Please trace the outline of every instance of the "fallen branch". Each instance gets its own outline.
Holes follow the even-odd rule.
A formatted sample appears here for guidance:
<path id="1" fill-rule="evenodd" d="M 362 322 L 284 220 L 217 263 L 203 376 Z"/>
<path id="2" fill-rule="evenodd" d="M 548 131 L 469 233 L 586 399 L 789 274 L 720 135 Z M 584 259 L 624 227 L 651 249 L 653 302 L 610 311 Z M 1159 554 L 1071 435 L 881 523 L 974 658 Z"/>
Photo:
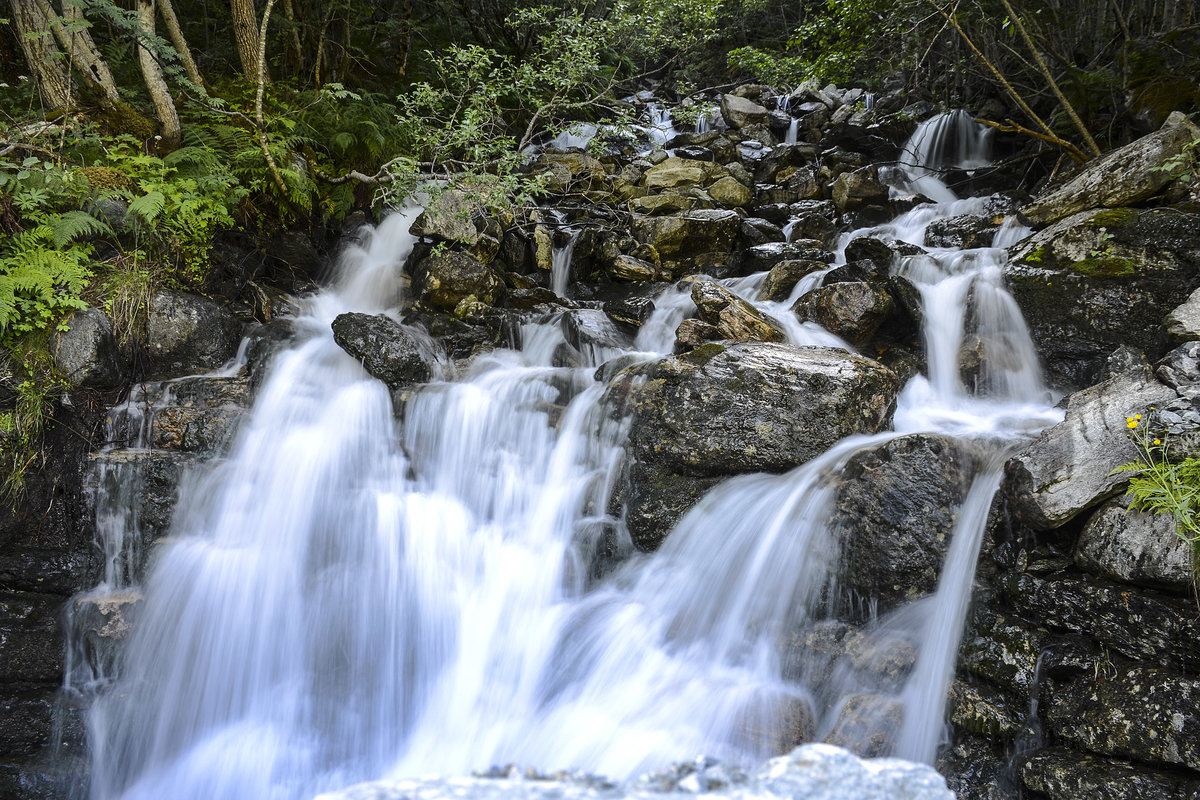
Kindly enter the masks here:
<path id="1" fill-rule="evenodd" d="M 976 117 L 975 122 L 997 129 L 1002 132 L 1011 133 L 1020 133 L 1055 145 L 1065 150 L 1077 162 L 1082 163 L 1090 159 L 1076 145 L 1052 133 L 1046 134 L 1035 131 L 1023 126 L 1011 119 L 1007 119 L 1002 123 Z"/>

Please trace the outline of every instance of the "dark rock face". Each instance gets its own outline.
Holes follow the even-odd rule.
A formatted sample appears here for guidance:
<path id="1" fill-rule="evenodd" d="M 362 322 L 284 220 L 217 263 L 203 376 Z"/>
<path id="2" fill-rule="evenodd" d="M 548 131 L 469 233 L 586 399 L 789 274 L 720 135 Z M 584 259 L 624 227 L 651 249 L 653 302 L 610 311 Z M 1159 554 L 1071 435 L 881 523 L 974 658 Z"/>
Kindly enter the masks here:
<path id="1" fill-rule="evenodd" d="M 1039 751 L 1021 761 L 1018 773 L 1025 786 L 1054 800 L 1077 800 L 1084 797 L 1090 800 L 1173 800 L 1200 796 L 1200 778 L 1175 772 L 1151 770 L 1122 761 L 1099 757 L 1061 747 L 1054 747 Z"/>
<path id="2" fill-rule="evenodd" d="M 505 295 L 505 286 L 499 275 L 472 256 L 458 251 L 449 251 L 430 256 L 418 263 L 416 285 L 421 304 L 429 309 L 454 312 L 460 302 L 473 297 L 476 301 L 488 305 L 497 304 Z"/>
<path id="3" fill-rule="evenodd" d="M 959 507 L 965 494 L 964 469 L 971 461 L 951 438 L 919 434 L 904 436 L 853 456 L 846 466 L 830 523 L 842 543 L 841 583 L 864 598 L 876 599 L 883 610 L 934 591 Z"/>
<path id="4" fill-rule="evenodd" d="M 360 361 L 368 373 L 382 381 L 392 389 L 396 389 L 427 381 L 431 378 L 431 371 L 416 340 L 403 326 L 386 316 L 355 313 L 347 313 L 338 316 L 332 324 L 335 342 L 348 353 Z"/>
<path id="5" fill-rule="evenodd" d="M 236 354 L 242 335 L 242 323 L 227 310 L 203 298 L 174 292 L 161 291 L 152 296 L 148 320 L 147 346 L 157 366 L 156 373 L 163 377 L 181 376 L 218 368 Z"/>
<path id="6" fill-rule="evenodd" d="M 108 317 L 99 309 L 89 309 L 75 313 L 68 322 L 67 330 L 56 335 L 54 341 L 54 359 L 56 367 L 68 381 L 79 386 L 105 388 L 117 387 L 125 378 L 126 368 L 113 335 Z"/>
<path id="7" fill-rule="evenodd" d="M 1162 670 L 1112 666 L 1101 682 L 1082 677 L 1052 689 L 1053 701 L 1047 709 L 1047 720 L 1054 735 L 1087 751 L 1146 762 L 1200 769 L 1200 717 L 1194 712 L 1200 700 L 1200 681 Z"/>
<path id="8" fill-rule="evenodd" d="M 662 540 L 672 519 L 658 513 L 658 508 L 685 509 L 697 499 L 705 481 L 751 471 L 782 471 L 806 462 L 849 433 L 875 432 L 888 423 L 898 382 L 891 371 L 868 359 L 828 348 L 797 348 L 771 343 L 751 343 L 729 346 L 708 344 L 686 355 L 668 358 L 624 370 L 609 384 L 604 401 L 613 414 L 630 413 L 630 484 L 626 500 L 630 510 L 628 521 L 636 545 L 651 550 Z"/>
<path id="9" fill-rule="evenodd" d="M 1098 381 L 1107 355 L 1122 344 L 1134 343 L 1154 361 L 1171 347 L 1163 322 L 1164 313 L 1184 302 L 1200 281 L 1200 216 L 1169 209 L 1119 209 L 1107 211 L 1089 211 L 1074 215 L 1026 239 L 1015 250 L 1005 273 L 1012 292 L 1027 321 L 1037 347 L 1056 379 L 1082 388 Z"/>
<path id="10" fill-rule="evenodd" d="M 798 299 L 793 309 L 801 319 L 815 321 L 828 330 L 856 347 L 864 347 L 893 310 L 895 302 L 887 292 L 863 281 L 847 281 L 829 284 L 806 294 Z"/>

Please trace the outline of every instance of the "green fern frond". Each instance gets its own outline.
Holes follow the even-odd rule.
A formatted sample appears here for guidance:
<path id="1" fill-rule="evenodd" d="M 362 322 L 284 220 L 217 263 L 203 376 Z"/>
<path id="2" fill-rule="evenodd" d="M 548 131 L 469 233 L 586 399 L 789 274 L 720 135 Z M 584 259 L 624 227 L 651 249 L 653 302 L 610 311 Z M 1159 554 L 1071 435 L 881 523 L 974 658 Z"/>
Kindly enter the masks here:
<path id="1" fill-rule="evenodd" d="M 162 192 L 154 190 L 132 201 L 129 205 L 127 214 L 139 217 L 148 223 L 152 223 L 162 212 L 166 203 L 166 198 Z"/>
<path id="2" fill-rule="evenodd" d="M 108 223 L 84 211 L 77 210 L 67 212 L 50 220 L 53 231 L 52 236 L 55 248 L 61 249 L 68 243 L 84 236 L 93 235 L 114 235 L 112 228 Z"/>

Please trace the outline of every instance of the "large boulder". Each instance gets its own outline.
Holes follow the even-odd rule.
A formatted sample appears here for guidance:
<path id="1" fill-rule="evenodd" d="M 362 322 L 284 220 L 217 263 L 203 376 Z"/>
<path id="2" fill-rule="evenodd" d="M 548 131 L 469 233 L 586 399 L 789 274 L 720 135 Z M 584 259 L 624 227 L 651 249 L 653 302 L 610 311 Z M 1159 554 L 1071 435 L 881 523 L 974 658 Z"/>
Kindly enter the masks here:
<path id="1" fill-rule="evenodd" d="M 505 296 L 505 284 L 495 271 L 466 253 L 455 251 L 446 251 L 430 255 L 418 265 L 417 289 L 421 304 L 429 309 L 453 312 L 461 302 L 470 298 L 487 305 L 495 304 Z"/>
<path id="2" fill-rule="evenodd" d="M 368 373 L 382 381 L 393 390 L 429 381 L 433 373 L 418 341 L 404 326 L 387 316 L 358 313 L 346 313 L 337 316 L 331 325 L 335 342 L 349 354 L 360 361 Z"/>
<path id="3" fill-rule="evenodd" d="M 869 204 L 886 202 L 889 196 L 889 188 L 878 180 L 876 171 L 872 166 L 843 173 L 834 180 L 832 187 L 832 200 L 841 211 L 855 210 Z"/>
<path id="4" fill-rule="evenodd" d="M 675 277 L 694 272 L 706 272 L 722 275 L 728 272 L 734 246 L 741 228 L 741 219 L 736 212 L 728 210 L 698 210 L 677 215 L 648 217 L 634 217 L 633 232 L 638 241 L 653 247 L 661 261 L 661 267 Z"/>
<path id="5" fill-rule="evenodd" d="M 1183 165 L 1173 169 L 1166 165 L 1183 152 L 1184 147 L 1200 137 L 1200 130 L 1183 115 L 1177 112 L 1170 116 L 1159 130 L 1091 162 L 1069 181 L 1045 194 L 1020 211 L 1026 218 L 1036 224 L 1050 224 L 1085 210 L 1100 207 L 1112 208 L 1131 205 L 1152 196 L 1179 175 Z"/>
<path id="6" fill-rule="evenodd" d="M 1077 566 L 1101 576 L 1149 587 L 1184 592 L 1193 584 L 1192 547 L 1178 535 L 1173 515 L 1156 514 L 1128 509 L 1128 498 L 1120 497 L 1109 501 L 1096 511 L 1085 526 L 1076 544 L 1074 555 Z"/>
<path id="7" fill-rule="evenodd" d="M 1114 377 L 1103 383 L 1071 396 L 1062 422 L 1042 432 L 1039 438 L 1014 456 L 1006 466 L 1005 490 L 1021 520 L 1035 530 L 1048 530 L 1062 525 L 1082 512 L 1120 491 L 1127 481 L 1127 475 L 1111 473 L 1114 468 L 1138 458 L 1138 452 L 1127 436 L 1126 418 L 1153 405 L 1161 405 L 1177 397 L 1173 390 L 1157 382 L 1147 366 Z"/>
<path id="8" fill-rule="evenodd" d="M 1070 385 L 1085 386 L 1095 382 L 1106 356 L 1121 344 L 1135 343 L 1153 360 L 1162 356 L 1171 344 L 1163 323 L 1164 313 L 1184 302 L 1200 282 L 1200 216 L 1171 209 L 1120 209 L 1105 211 L 1089 211 L 1074 215 L 1024 240 L 1013 253 L 1004 275 L 1029 325 L 1032 336 L 1054 376 Z"/>
<path id="9" fill-rule="evenodd" d="M 753 101 L 734 94 L 724 94 L 721 98 L 720 107 L 722 116 L 728 126 L 739 130 L 751 125 L 763 125 L 767 123 L 769 118 L 769 112 L 767 108 Z"/>
<path id="10" fill-rule="evenodd" d="M 899 381 L 890 370 L 866 358 L 831 348 L 795 347 L 771 343 L 748 343 L 731 345 L 707 344 L 692 352 L 638 365 L 619 373 L 606 389 L 604 403 L 614 417 L 630 417 L 627 520 L 636 544 L 643 549 L 655 548 L 677 516 L 663 517 L 661 507 L 685 510 L 718 478 L 747 472 L 762 471 L 779 472 L 806 462 L 849 434 L 876 432 L 888 424 Z"/>
<path id="11" fill-rule="evenodd" d="M 218 368 L 236 355 L 242 334 L 242 323 L 231 312 L 206 299 L 193 295 L 160 290 L 150 299 L 147 329 L 147 348 L 156 365 L 155 374 L 164 377 L 187 375 Z"/>
<path id="12" fill-rule="evenodd" d="M 94 308 L 76 312 L 67 320 L 67 330 L 55 334 L 53 349 L 55 367 L 67 380 L 78 386 L 103 388 L 115 387 L 121 383 L 125 375 L 125 365 L 114 337 L 108 317 L 99 309 Z"/>
<path id="13" fill-rule="evenodd" d="M 957 513 L 968 487 L 966 476 L 971 460 L 952 438 L 914 433 L 855 454 L 848 462 L 839 485 L 830 524 L 842 545 L 840 585 L 877 603 L 880 611 L 933 592 L 957 517 Z"/>
<path id="14" fill-rule="evenodd" d="M 801 320 L 816 322 L 855 347 L 862 348 L 868 343 L 896 305 L 889 293 L 869 283 L 861 281 L 847 281 L 829 284 L 807 293 L 797 300 L 793 308 Z"/>
<path id="15" fill-rule="evenodd" d="M 724 167 L 711 162 L 675 157 L 671 157 L 648 169 L 642 177 L 641 183 L 646 189 L 656 192 L 660 192 L 665 189 L 676 189 L 684 187 L 706 187 L 722 179 L 730 177 L 729 171 Z"/>
<path id="16" fill-rule="evenodd" d="M 812 259 L 787 259 L 778 262 L 770 268 L 759 290 L 758 299 L 767 301 L 782 302 L 787 300 L 800 280 L 811 273 L 826 269 L 830 266 L 823 261 Z"/>

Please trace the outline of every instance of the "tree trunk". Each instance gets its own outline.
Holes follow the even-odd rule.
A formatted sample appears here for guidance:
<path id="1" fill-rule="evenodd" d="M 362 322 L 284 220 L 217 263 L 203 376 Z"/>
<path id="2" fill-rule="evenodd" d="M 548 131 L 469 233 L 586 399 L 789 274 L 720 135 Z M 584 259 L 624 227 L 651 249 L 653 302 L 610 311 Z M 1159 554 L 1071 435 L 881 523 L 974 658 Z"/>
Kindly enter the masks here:
<path id="1" fill-rule="evenodd" d="M 101 105 L 119 102 L 119 94 L 112 74 L 89 33 L 80 7 L 70 2 L 63 2 L 61 19 L 68 23 L 64 26 L 46 0 L 37 0 L 42 14 L 51 21 L 50 28 L 62 49 L 69 55 L 72 63 L 86 81 L 102 97 Z"/>
<path id="2" fill-rule="evenodd" d="M 253 0 L 231 0 L 231 7 L 234 37 L 237 50 L 243 73 L 248 80 L 257 81 L 259 77 L 258 51 L 257 42 L 258 26 Z"/>
<path id="3" fill-rule="evenodd" d="M 45 34 L 51 24 L 36 0 L 9 0 L 17 40 L 32 74 L 43 104 L 49 109 L 61 109 L 70 107 L 74 102 L 70 78 L 60 52 L 53 39 Z"/>
<path id="4" fill-rule="evenodd" d="M 178 113 L 170 94 L 161 67 L 155 57 L 142 43 L 138 44 L 138 55 L 144 81 L 156 110 L 161 126 L 162 147 L 169 151 L 178 147 L 181 135 L 181 128 Z M 137 8 L 143 30 L 147 33 L 153 33 L 155 29 L 156 0 L 138 0 Z"/>
<path id="5" fill-rule="evenodd" d="M 399 37 L 395 57 L 396 74 L 398 78 L 404 79 L 407 75 L 407 63 L 411 41 L 412 27 L 413 0 L 401 0 L 401 15 Z"/>
<path id="6" fill-rule="evenodd" d="M 173 7 L 171 0 L 158 0 L 158 10 L 164 22 L 169 38 L 180 57 L 185 71 L 192 83 L 199 87 L 204 87 L 204 82 L 182 31 Z"/>
<path id="7" fill-rule="evenodd" d="M 293 58 L 295 62 L 295 69 L 294 74 L 300 74 L 303 70 L 304 63 L 303 50 L 299 33 L 299 29 L 293 4 L 293 0 L 284 0 L 284 13 L 289 25 L 290 33 L 289 40 Z"/>

